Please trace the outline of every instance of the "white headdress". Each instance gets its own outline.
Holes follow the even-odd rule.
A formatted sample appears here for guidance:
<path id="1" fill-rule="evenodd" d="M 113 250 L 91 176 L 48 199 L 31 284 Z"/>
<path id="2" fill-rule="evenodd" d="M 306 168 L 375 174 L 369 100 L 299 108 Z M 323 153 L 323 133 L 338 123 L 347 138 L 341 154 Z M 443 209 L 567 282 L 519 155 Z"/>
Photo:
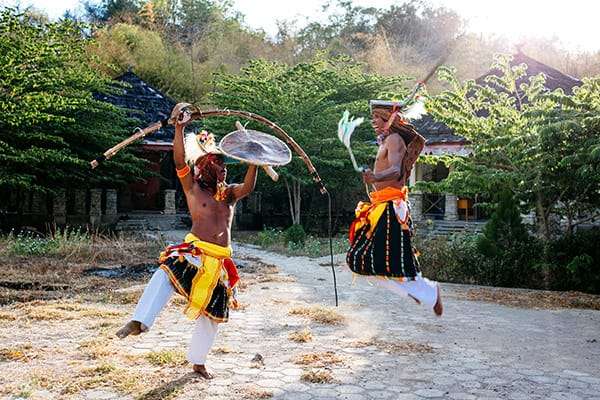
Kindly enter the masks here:
<path id="1" fill-rule="evenodd" d="M 213 134 L 203 130 L 197 134 L 193 133 L 187 133 L 184 140 L 185 158 L 186 163 L 192 167 L 193 167 L 200 158 L 208 154 L 223 154 L 216 142 Z"/>

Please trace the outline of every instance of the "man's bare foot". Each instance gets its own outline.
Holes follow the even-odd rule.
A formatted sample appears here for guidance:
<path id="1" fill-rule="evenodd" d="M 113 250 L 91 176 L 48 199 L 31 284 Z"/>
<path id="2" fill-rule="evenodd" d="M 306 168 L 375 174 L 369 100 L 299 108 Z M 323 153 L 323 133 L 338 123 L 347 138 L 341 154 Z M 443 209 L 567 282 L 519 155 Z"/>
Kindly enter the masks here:
<path id="1" fill-rule="evenodd" d="M 433 308 L 433 310 L 436 316 L 440 317 L 443 313 L 443 307 L 442 303 L 440 289 L 438 284 L 437 291 L 437 299 L 436 303 Z"/>
<path id="2" fill-rule="evenodd" d="M 195 364 L 193 366 L 193 371 L 197 373 L 203 378 L 208 380 L 213 379 L 213 375 L 207 371 L 205 365 L 201 365 Z"/>
<path id="3" fill-rule="evenodd" d="M 130 335 L 138 335 L 148 330 L 141 322 L 132 320 L 125 324 L 122 328 L 116 332 L 116 336 L 122 339 Z"/>

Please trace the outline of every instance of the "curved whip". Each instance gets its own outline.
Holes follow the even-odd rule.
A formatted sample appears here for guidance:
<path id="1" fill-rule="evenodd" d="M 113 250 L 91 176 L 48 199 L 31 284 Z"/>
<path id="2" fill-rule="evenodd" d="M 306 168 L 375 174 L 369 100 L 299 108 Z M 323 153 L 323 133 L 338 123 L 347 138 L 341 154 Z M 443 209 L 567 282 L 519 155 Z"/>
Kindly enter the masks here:
<path id="1" fill-rule="evenodd" d="M 261 123 L 267 126 L 293 149 L 303 161 L 306 165 L 312 178 L 319 187 L 321 194 L 326 194 L 327 190 L 311 160 L 305 152 L 292 137 L 288 134 L 278 125 L 264 117 L 251 112 L 237 110 L 219 109 L 203 111 L 194 106 L 190 106 L 186 107 L 191 110 L 191 116 L 193 120 L 206 118 L 210 117 L 221 116 L 225 117 L 230 116 L 236 116 L 241 117 Z"/>

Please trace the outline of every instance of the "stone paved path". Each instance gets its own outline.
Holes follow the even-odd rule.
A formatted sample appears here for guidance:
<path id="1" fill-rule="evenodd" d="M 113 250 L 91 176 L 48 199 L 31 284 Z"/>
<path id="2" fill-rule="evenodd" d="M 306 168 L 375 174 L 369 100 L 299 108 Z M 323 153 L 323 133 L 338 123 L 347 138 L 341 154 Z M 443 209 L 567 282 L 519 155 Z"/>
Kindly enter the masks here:
<path id="1" fill-rule="evenodd" d="M 300 316 L 287 314 L 291 308 L 316 304 L 334 305 L 330 268 L 319 264 L 327 261 L 298 257 L 290 258 L 245 246 L 236 246 L 235 253 L 241 265 L 249 257 L 257 257 L 266 263 L 277 265 L 281 271 L 276 280 L 254 284 L 243 292 L 240 301 L 248 306 L 232 314 L 230 322 L 222 325 L 208 364 L 217 377 L 211 382 L 199 380 L 186 374 L 170 382 L 156 384 L 156 389 L 169 385 L 178 387 L 176 399 L 219 399 L 262 398 L 308 400 L 344 399 L 349 400 L 382 399 L 595 399 L 600 400 L 600 312 L 588 310 L 544 310 L 513 308 L 490 303 L 463 300 L 455 294 L 457 285 L 442 285 L 445 296 L 445 315 L 441 319 L 413 302 L 364 283 L 353 284 L 350 273 L 338 267 L 340 306 L 337 310 L 347 321 L 341 325 L 320 324 Z M 193 325 L 181 315 L 181 306 L 172 305 L 165 309 L 152 331 L 141 337 L 128 338 L 122 341 L 124 350 L 138 355 L 163 348 L 185 348 Z M 329 383 L 308 383 L 300 377 L 308 371 L 324 371 L 293 363 L 300 355 L 333 351 L 340 362 L 327 367 L 334 381 Z M 89 399 L 120 399 L 124 397 L 107 388 L 84 391 L 83 397 Z M 312 342 L 298 343 L 289 340 L 289 333 L 305 329 L 312 333 Z M 418 350 L 392 351 L 385 347 L 392 343 L 409 343 Z M 252 361 L 256 354 L 263 356 L 262 365 Z M 418 351 L 419 345 L 430 346 L 430 351 Z M 129 312 L 134 305 L 120 306 Z"/>
<path id="2" fill-rule="evenodd" d="M 249 304 L 247 309 L 233 314 L 230 323 L 223 325 L 215 347 L 231 348 L 235 353 L 212 355 L 208 361 L 218 377 L 202 390 L 208 398 L 228 398 L 228 385 L 252 384 L 279 399 L 315 400 L 336 399 L 358 400 L 369 399 L 420 399 L 437 398 L 460 399 L 600 399 L 600 312 L 587 310 L 539 310 L 512 308 L 490 303 L 452 299 L 453 285 L 443 285 L 446 295 L 444 318 L 435 318 L 431 311 L 365 283 L 351 285 L 351 274 L 338 268 L 340 300 L 339 311 L 348 321 L 341 327 L 309 323 L 304 318 L 287 315 L 292 306 L 310 303 L 333 305 L 330 268 L 318 265 L 326 261 L 286 257 L 239 245 L 235 251 L 239 257 L 257 256 L 265 262 L 277 265 L 283 273 L 295 278 L 296 282 L 268 282 L 256 285 L 242 296 L 242 302 Z M 176 312 L 170 311 L 144 340 L 134 345 L 134 351 L 146 351 L 157 347 L 183 345 L 189 336 L 189 324 Z M 342 357 L 343 363 L 331 369 L 336 383 L 312 384 L 301 381 L 302 367 L 293 363 L 294 355 L 331 350 Z M 351 344 L 374 339 L 385 342 L 406 341 L 430 345 L 434 350 L 429 353 L 390 354 L 377 346 L 356 347 Z M 295 343 L 288 339 L 289 333 L 309 326 L 314 339 L 307 343 Z M 257 352 L 264 357 L 264 366 L 256 369 L 251 360 Z"/>

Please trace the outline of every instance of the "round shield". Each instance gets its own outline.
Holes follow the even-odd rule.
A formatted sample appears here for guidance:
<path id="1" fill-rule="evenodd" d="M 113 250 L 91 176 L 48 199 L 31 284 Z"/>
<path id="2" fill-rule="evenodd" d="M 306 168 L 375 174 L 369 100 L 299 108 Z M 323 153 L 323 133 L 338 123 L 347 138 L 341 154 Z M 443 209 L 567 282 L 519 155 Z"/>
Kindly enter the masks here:
<path id="1" fill-rule="evenodd" d="M 253 130 L 238 130 L 228 134 L 221 139 L 219 146 L 224 155 L 237 160 L 260 166 L 266 165 L 275 166 L 282 166 L 288 164 L 292 158 L 291 152 L 287 145 L 281 140 L 272 135 Z"/>

